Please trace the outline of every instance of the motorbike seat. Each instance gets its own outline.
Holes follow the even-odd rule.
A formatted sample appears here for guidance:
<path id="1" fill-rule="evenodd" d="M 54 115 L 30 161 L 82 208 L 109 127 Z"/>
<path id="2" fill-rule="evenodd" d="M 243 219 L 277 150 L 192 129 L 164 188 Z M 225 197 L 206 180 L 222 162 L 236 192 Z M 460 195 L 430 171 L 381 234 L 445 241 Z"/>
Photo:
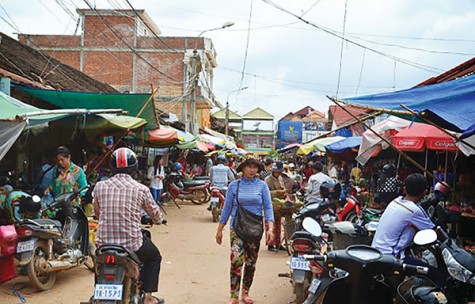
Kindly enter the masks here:
<path id="1" fill-rule="evenodd" d="M 384 211 L 384 210 L 369 208 L 367 208 L 366 211 L 370 214 L 375 215 L 379 215 L 383 213 Z"/>
<path id="2" fill-rule="evenodd" d="M 136 254 L 132 251 L 124 247 L 116 245 L 104 245 L 99 247 L 96 251 L 96 256 L 102 255 L 107 253 L 108 251 L 112 251 L 120 255 L 126 255 L 132 259 L 132 260 L 138 264 L 142 263 Z"/>
<path id="3" fill-rule="evenodd" d="M 39 225 L 43 226 L 48 225 L 52 225 L 56 228 L 60 230 L 62 229 L 62 225 L 60 221 L 56 220 L 48 219 L 37 219 L 33 220 L 29 220 L 30 222 L 34 222 L 38 224 Z"/>
<path id="4" fill-rule="evenodd" d="M 184 187 L 186 188 L 199 186 L 203 186 L 209 181 L 203 180 L 192 180 L 194 181 L 189 181 L 183 182 Z"/>

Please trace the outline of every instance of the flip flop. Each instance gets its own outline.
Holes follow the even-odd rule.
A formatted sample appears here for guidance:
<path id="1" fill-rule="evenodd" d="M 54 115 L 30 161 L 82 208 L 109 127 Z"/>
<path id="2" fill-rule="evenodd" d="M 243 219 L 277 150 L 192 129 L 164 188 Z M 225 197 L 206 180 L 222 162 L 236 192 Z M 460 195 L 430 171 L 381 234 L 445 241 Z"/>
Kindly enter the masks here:
<path id="1" fill-rule="evenodd" d="M 253 297 L 251 297 L 248 295 L 244 295 L 243 297 L 242 295 L 242 300 L 244 304 L 253 304 L 254 302 L 252 298 Z"/>
<path id="2" fill-rule="evenodd" d="M 163 298 L 159 298 L 154 296 L 152 297 L 158 301 L 158 304 L 165 304 L 165 300 Z"/>
<path id="3" fill-rule="evenodd" d="M 239 304 L 239 301 L 236 299 L 230 299 L 228 302 L 228 304 Z"/>

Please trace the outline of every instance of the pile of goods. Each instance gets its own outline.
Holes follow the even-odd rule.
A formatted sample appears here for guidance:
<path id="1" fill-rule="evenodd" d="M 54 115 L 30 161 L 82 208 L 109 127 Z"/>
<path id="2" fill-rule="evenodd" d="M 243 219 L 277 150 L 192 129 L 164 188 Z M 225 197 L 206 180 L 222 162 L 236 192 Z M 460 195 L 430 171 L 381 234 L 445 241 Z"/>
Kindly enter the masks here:
<path id="1" fill-rule="evenodd" d="M 274 214 L 277 217 L 285 217 L 286 215 L 290 215 L 299 211 L 303 205 L 303 203 L 299 201 L 294 201 L 283 199 L 277 198 L 273 198 L 272 201 L 273 206 Z"/>

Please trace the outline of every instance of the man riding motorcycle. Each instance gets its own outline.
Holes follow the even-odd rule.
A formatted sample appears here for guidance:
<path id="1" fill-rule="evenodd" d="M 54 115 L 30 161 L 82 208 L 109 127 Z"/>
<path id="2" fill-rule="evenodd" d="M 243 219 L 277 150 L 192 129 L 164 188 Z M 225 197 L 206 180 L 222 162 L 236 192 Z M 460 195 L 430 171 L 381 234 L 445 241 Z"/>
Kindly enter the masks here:
<path id="1" fill-rule="evenodd" d="M 234 175 L 230 168 L 224 164 L 228 161 L 224 155 L 219 155 L 217 158 L 217 162 L 218 164 L 214 166 L 210 169 L 210 173 L 209 177 L 213 187 L 220 189 L 224 196 L 226 195 L 226 190 L 229 183 L 234 180 Z M 210 203 L 208 210 L 212 210 L 212 204 Z"/>
<path id="2" fill-rule="evenodd" d="M 146 186 L 134 180 L 131 176 L 138 168 L 138 161 L 134 152 L 127 148 L 119 148 L 111 155 L 110 164 L 115 176 L 103 181 L 97 182 L 93 194 L 94 213 L 99 221 L 96 238 L 97 246 L 108 245 L 118 245 L 135 252 L 138 257 L 143 263 L 141 274 L 143 284 L 141 288 L 146 294 L 144 304 L 151 304 L 164 303 L 164 300 L 152 296 L 152 293 L 157 291 L 161 260 L 162 258 L 159 251 L 149 238 L 143 235 L 141 231 L 142 209 L 149 215 L 155 224 L 160 224 L 163 220 L 163 216 L 158 205 L 154 201 L 150 191 Z"/>

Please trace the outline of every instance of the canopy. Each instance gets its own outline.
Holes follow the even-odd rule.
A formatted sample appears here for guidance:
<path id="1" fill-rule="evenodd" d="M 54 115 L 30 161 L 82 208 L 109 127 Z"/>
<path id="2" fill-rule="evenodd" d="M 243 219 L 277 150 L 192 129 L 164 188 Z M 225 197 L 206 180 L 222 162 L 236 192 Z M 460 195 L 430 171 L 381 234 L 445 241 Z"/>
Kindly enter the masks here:
<path id="1" fill-rule="evenodd" d="M 282 153 L 289 150 L 296 148 L 299 148 L 303 145 L 299 143 L 295 143 L 287 145 L 279 150 L 280 153 Z"/>
<path id="2" fill-rule="evenodd" d="M 365 106 L 373 108 L 378 108 L 394 110 L 404 110 L 399 104 L 403 104 L 415 111 L 423 112 L 424 116 L 443 128 L 458 132 L 460 133 L 473 126 L 475 121 L 475 107 L 472 106 L 475 99 L 475 74 L 454 80 L 436 84 L 413 88 L 400 91 L 349 98 L 344 99 L 345 102 L 357 106 Z"/>
<path id="3" fill-rule="evenodd" d="M 358 155 L 356 159 L 361 165 L 365 165 L 368 160 L 375 154 L 379 153 L 382 149 L 387 149 L 389 145 L 381 139 L 375 134 L 370 130 L 366 130 L 363 134 L 362 142 L 359 149 Z M 407 120 L 397 117 L 392 116 L 375 125 L 370 128 L 384 138 L 390 142 L 392 137 L 400 131 L 408 126 L 411 122 Z"/>
<path id="4" fill-rule="evenodd" d="M 197 149 L 202 152 L 207 153 L 209 150 L 205 143 L 204 143 L 198 139 L 194 139 L 194 140 L 187 142 L 180 143 L 176 145 L 177 148 L 182 149 Z"/>
<path id="5" fill-rule="evenodd" d="M 208 142 L 213 144 L 214 145 L 223 146 L 226 142 L 226 140 L 224 139 L 219 138 L 212 135 L 204 134 L 200 134 L 199 137 L 200 140 L 204 142 Z"/>
<path id="6" fill-rule="evenodd" d="M 456 143 L 452 137 L 432 125 L 414 122 L 394 136 L 392 142 L 395 147 L 403 151 L 416 152 L 422 152 L 426 149 L 433 150 L 442 150 L 457 151 L 458 149 Z"/>
<path id="7" fill-rule="evenodd" d="M 163 126 L 161 127 L 153 130 L 149 130 L 148 132 L 149 136 L 149 141 L 154 144 L 161 146 L 170 146 L 176 144 L 178 141 L 178 137 L 177 130 Z"/>
<path id="8" fill-rule="evenodd" d="M 43 100 L 56 106 L 62 109 L 74 109 L 78 108 L 91 109 L 122 109 L 129 112 L 129 115 L 135 117 L 140 113 L 139 117 L 145 119 L 148 123 L 146 129 L 156 129 L 159 125 L 153 101 L 148 103 L 144 109 L 144 106 L 151 96 L 150 94 L 132 94 L 110 93 L 96 93 L 86 92 L 64 91 L 49 90 L 34 88 L 29 88 L 20 86 L 17 88 L 28 94 Z"/>
<path id="9" fill-rule="evenodd" d="M 303 155 L 307 155 L 316 150 L 318 151 L 325 152 L 325 145 L 327 145 L 340 141 L 344 139 L 345 138 L 340 136 L 336 136 L 334 137 L 329 137 L 321 138 L 314 140 L 311 141 L 301 146 L 297 152 L 297 154 Z"/>
<path id="10" fill-rule="evenodd" d="M 344 152 L 348 149 L 354 148 L 361 145 L 362 140 L 362 136 L 356 136 L 354 137 L 348 137 L 343 139 L 343 140 L 330 144 L 326 145 L 325 147 L 328 151 L 339 154 Z"/>

